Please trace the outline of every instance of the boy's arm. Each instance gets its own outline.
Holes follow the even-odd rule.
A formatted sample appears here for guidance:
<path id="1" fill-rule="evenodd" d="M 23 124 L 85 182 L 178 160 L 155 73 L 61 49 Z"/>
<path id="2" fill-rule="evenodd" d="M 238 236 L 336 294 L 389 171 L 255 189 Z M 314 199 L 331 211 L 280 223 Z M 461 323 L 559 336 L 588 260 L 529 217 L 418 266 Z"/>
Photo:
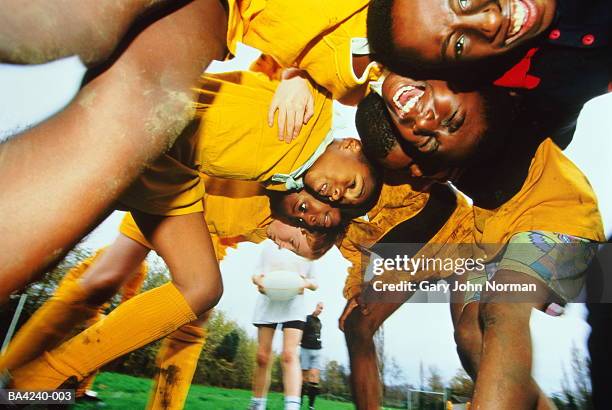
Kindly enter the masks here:
<path id="1" fill-rule="evenodd" d="M 225 49 L 224 11 L 216 0 L 197 0 L 157 21 L 140 33 L 112 66 L 86 85 L 79 93 L 74 102 L 49 120 L 0 145 L 0 215 L 11 215 L 0 224 L 0 237 L 5 238 L 0 255 L 0 301 L 36 278 L 36 273 L 42 272 L 64 254 L 110 210 L 114 202 L 144 168 L 168 147 L 193 117 L 192 102 L 196 96 L 194 88 L 204 67 L 214 58 L 224 57 Z M 23 226 L 36 226 L 35 234 Z M 195 38 L 199 41 L 185 41 Z"/>
<path id="2" fill-rule="evenodd" d="M 73 55 L 78 55 L 83 63 L 90 67 L 102 62 L 110 56 L 137 18 L 152 7 L 163 7 L 172 2 L 168 0 L 151 1 L 147 0 L 88 1 L 84 0 L 31 0 L 27 2 L 20 0 L 3 0 L 0 4 L 0 61 L 19 64 L 38 64 Z"/>

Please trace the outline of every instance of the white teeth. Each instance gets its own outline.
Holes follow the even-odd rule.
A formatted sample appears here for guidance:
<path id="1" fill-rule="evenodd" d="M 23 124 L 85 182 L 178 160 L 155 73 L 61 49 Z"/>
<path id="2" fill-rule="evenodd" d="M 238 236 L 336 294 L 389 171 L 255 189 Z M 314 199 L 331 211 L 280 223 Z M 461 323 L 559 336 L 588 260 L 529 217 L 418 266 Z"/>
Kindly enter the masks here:
<path id="1" fill-rule="evenodd" d="M 528 16 L 528 10 L 526 6 L 522 1 L 518 0 L 513 0 L 511 4 L 512 5 L 511 18 L 512 26 L 508 33 L 508 36 L 512 36 L 518 33 L 523 26 Z"/>
<path id="2" fill-rule="evenodd" d="M 416 95 L 411 97 L 403 106 L 399 100 L 403 93 L 405 92 L 414 90 L 416 87 L 409 85 L 406 86 L 402 87 L 394 94 L 393 99 L 396 106 L 400 110 L 405 113 L 409 112 L 419 101 L 422 95 L 422 93 Z"/>

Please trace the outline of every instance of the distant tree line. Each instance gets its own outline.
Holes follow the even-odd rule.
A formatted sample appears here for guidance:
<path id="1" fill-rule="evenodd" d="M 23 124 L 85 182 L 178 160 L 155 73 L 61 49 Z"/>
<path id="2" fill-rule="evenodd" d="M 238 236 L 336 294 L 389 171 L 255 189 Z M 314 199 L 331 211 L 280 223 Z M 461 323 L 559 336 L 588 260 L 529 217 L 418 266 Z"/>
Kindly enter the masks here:
<path id="1" fill-rule="evenodd" d="M 207 324 L 207 337 L 192 383 L 229 388 L 250 389 L 255 363 L 257 344 L 237 322 L 228 319 L 222 311 L 216 310 Z M 437 367 L 430 366 L 426 375 L 421 362 L 420 386 L 408 384 L 402 369 L 393 357 L 389 357 L 384 350 L 384 329 L 375 336 L 381 381 L 385 381 L 382 387 L 385 407 L 407 408 L 407 393 L 409 389 L 425 390 L 439 392 L 446 391 L 449 398 L 471 398 L 474 386 L 472 380 L 462 369 L 458 369 L 456 374 L 446 385 Z M 588 410 L 592 409 L 588 359 L 574 346 L 569 373 L 564 369 L 561 391 L 551 398 L 560 410 Z M 83 247 L 76 247 L 53 269 L 23 291 L 27 296 L 18 326 L 22 325 L 54 292 L 63 276 L 73 267 L 91 255 L 92 251 Z M 107 365 L 105 369 L 116 371 L 135 376 L 152 377 L 155 372 L 155 359 L 160 341 L 148 345 Z M 334 400 L 350 401 L 349 370 L 337 360 L 327 361 L 321 376 L 321 390 L 324 397 Z M 157 287 L 169 280 L 169 272 L 161 259 L 151 255 L 148 259 L 149 271 L 142 287 L 144 291 Z M 13 297 L 10 303 L 0 306 L 0 343 L 3 339 L 17 305 L 17 297 Z M 270 389 L 274 391 L 282 391 L 281 356 L 274 354 Z M 432 396 L 423 395 L 420 399 L 420 410 L 439 409 L 440 400 Z M 120 298 L 118 294 L 107 305 L 107 312 L 119 305 Z"/>

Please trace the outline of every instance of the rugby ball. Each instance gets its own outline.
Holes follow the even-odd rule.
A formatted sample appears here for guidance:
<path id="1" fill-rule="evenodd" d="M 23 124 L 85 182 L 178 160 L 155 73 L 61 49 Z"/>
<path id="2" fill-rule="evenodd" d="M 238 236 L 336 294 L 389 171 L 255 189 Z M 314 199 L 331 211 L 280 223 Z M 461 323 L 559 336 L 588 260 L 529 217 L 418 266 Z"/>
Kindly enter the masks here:
<path id="1" fill-rule="evenodd" d="M 296 272 L 278 270 L 265 273 L 262 279 L 262 284 L 266 295 L 273 301 L 286 301 L 290 300 L 299 294 L 300 290 L 304 284 L 304 279 Z"/>

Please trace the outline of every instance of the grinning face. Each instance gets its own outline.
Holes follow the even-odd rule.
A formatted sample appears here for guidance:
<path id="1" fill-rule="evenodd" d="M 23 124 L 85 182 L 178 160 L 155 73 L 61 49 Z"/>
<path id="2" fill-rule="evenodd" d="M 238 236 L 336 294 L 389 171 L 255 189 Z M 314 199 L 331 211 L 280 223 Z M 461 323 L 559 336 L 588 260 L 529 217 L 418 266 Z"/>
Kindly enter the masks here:
<path id="1" fill-rule="evenodd" d="M 540 34 L 548 28 L 552 22 L 556 7 L 556 0 L 395 0 L 392 10 L 393 27 L 392 31 L 395 47 L 398 51 L 411 55 L 428 64 L 450 66 L 462 61 L 473 61 L 502 54 L 524 43 Z"/>
<path id="2" fill-rule="evenodd" d="M 312 250 L 309 245 L 306 234 L 303 228 L 296 227 L 285 223 L 279 220 L 275 220 L 267 227 L 267 236 L 277 244 L 281 248 L 288 249 L 297 254 L 304 257 L 311 258 L 312 256 Z"/>
<path id="3" fill-rule="evenodd" d="M 341 140 L 337 140 L 332 143 L 307 172 L 304 178 L 304 182 L 307 188 L 323 200 L 342 205 L 355 206 L 363 204 L 375 192 L 375 178 L 362 153 L 360 141 L 352 138 L 346 138 Z"/>
<path id="4" fill-rule="evenodd" d="M 484 100 L 478 91 L 464 92 L 456 92 L 450 89 L 445 81 L 434 80 L 418 81 L 395 74 L 389 74 L 382 85 L 382 95 L 393 124 L 402 140 L 391 151 L 388 158 L 393 168 L 409 167 L 414 160 L 425 159 L 446 163 L 456 162 L 464 160 L 474 153 L 487 126 L 484 116 Z M 400 146 L 408 148 L 403 150 Z"/>
<path id="5" fill-rule="evenodd" d="M 318 229 L 323 228 L 327 229 L 335 227 L 339 225 L 341 221 L 341 213 L 339 209 L 332 206 L 317 199 L 305 190 L 284 195 L 281 205 L 283 214 L 288 218 L 290 222 L 298 226 Z"/>

